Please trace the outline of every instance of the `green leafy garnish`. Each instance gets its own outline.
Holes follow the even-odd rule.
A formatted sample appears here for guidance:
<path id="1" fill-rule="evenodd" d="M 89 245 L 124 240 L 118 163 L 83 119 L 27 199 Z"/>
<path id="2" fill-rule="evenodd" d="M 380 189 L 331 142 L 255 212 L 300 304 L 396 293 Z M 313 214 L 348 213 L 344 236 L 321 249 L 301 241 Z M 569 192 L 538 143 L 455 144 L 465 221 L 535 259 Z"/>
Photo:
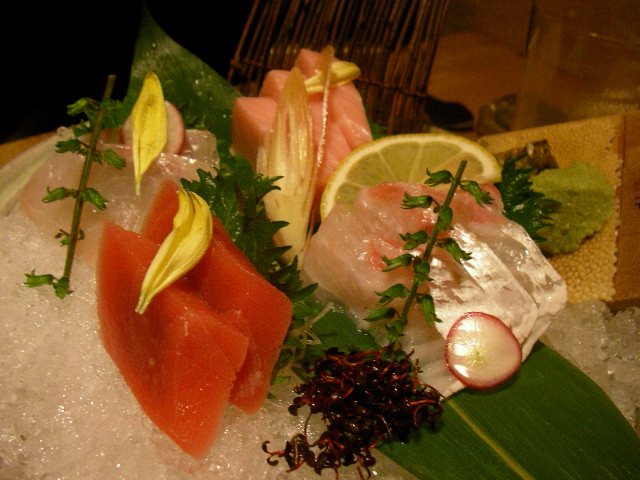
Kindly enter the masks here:
<path id="1" fill-rule="evenodd" d="M 77 242 L 84 238 L 84 234 L 80 228 L 83 207 L 86 202 L 90 203 L 100 210 L 105 210 L 108 201 L 96 190 L 88 185 L 89 173 L 94 162 L 100 163 L 104 162 L 118 169 L 125 167 L 125 160 L 111 150 L 102 151 L 97 148 L 100 131 L 104 128 L 112 128 L 122 123 L 126 117 L 121 104 L 110 98 L 115 82 L 115 76 L 111 75 L 108 79 L 101 102 L 86 98 L 81 99 L 67 107 L 67 113 L 71 116 L 84 115 L 87 120 L 76 125 L 72 129 L 75 138 L 58 142 L 56 146 L 56 153 L 72 152 L 82 155 L 85 159 L 78 187 L 73 189 L 64 187 L 47 188 L 47 193 L 41 200 L 46 203 L 72 198 L 75 202 L 70 231 L 61 230 L 56 236 L 67 250 L 63 274 L 59 277 L 49 274 L 36 274 L 34 270 L 26 274 L 25 286 L 34 287 L 49 285 L 53 287 L 56 296 L 63 298 L 71 293 L 70 280 Z"/>
<path id="2" fill-rule="evenodd" d="M 546 199 L 544 195 L 533 190 L 532 186 L 531 177 L 537 170 L 535 166 L 520 166 L 519 161 L 525 158 L 525 154 L 513 154 L 505 159 L 502 172 L 502 181 L 496 185 L 501 195 L 503 203 L 503 213 L 506 217 L 522 226 L 533 240 L 538 243 L 545 242 L 545 238 L 538 234 L 538 230 L 552 225 L 551 215 L 558 206 L 557 202 Z"/>
<path id="3" fill-rule="evenodd" d="M 408 321 L 408 315 L 413 302 L 419 307 L 427 324 L 432 325 L 440 320 L 436 314 L 433 297 L 427 293 L 419 293 L 419 288 L 424 284 L 431 281 L 430 274 L 430 262 L 433 249 L 437 247 L 444 249 L 459 263 L 471 259 L 471 254 L 463 250 L 453 238 L 444 235 L 451 227 L 453 219 L 453 212 L 450 206 L 456 190 L 459 188 L 470 193 L 479 205 L 485 205 L 493 200 L 475 181 L 462 180 L 462 175 L 466 166 L 466 161 L 462 161 L 455 175 L 446 170 L 435 172 L 427 171 L 428 179 L 423 183 L 432 187 L 443 184 L 450 185 L 447 196 L 441 205 L 431 195 L 413 196 L 405 194 L 401 207 L 406 209 L 423 208 L 431 208 L 438 215 L 431 233 L 424 230 L 399 235 L 404 242 L 404 250 L 413 250 L 425 244 L 424 252 L 421 257 L 408 253 L 402 254 L 392 259 L 382 258 L 386 265 L 383 271 L 389 271 L 397 268 L 410 266 L 413 270 L 413 280 L 410 288 L 401 284 L 396 284 L 377 294 L 380 298 L 375 309 L 370 310 L 370 314 L 364 319 L 371 322 L 382 320 L 394 320 L 386 326 L 389 344 L 394 344 L 401 335 Z M 396 299 L 404 299 L 403 309 L 399 312 L 388 305 Z"/>

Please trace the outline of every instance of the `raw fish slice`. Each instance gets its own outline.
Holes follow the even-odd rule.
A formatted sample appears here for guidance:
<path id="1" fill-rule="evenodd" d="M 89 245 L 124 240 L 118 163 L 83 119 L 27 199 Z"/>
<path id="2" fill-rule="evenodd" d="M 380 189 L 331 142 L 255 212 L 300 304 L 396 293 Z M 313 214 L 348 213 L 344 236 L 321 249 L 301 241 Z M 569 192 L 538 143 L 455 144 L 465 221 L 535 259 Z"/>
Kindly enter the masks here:
<path id="1" fill-rule="evenodd" d="M 260 275 L 245 255 L 233 242 L 219 220 L 214 215 L 213 237 L 209 247 L 201 260 L 186 276 L 212 308 L 220 312 L 237 313 L 239 326 L 250 340 L 246 361 L 235 380 L 230 401 L 248 413 L 255 413 L 265 401 L 270 384 L 272 372 L 291 321 L 292 305 L 289 299 Z M 157 241 L 163 239 L 171 229 L 171 221 L 177 210 L 178 201 L 174 186 L 166 185 L 156 199 L 143 233 Z"/>
<path id="2" fill-rule="evenodd" d="M 493 185 L 483 185 L 482 188 L 492 196 L 494 202 L 481 208 L 468 193 L 459 191 L 453 200 L 454 220 L 458 229 L 467 232 L 465 238 L 473 242 L 470 236 L 471 232 L 480 236 L 482 242 L 478 246 L 468 245 L 468 250 L 482 249 L 492 259 L 488 261 L 491 265 L 504 264 L 513 278 L 505 274 L 509 284 L 514 279 L 535 302 L 539 318 L 557 313 L 566 302 L 566 286 L 561 278 L 542 254 L 536 244 L 519 225 L 506 219 L 502 214 L 502 201 L 498 190 Z M 429 229 L 435 218 L 430 212 L 389 208 L 385 205 L 401 200 L 403 191 L 415 196 L 427 194 L 432 195 L 437 201 L 442 202 L 445 191 L 434 190 L 424 185 L 414 185 L 396 182 L 381 185 L 361 191 L 357 201 L 354 205 L 354 214 L 365 220 L 370 231 L 376 231 L 387 238 L 396 235 L 400 231 L 416 231 L 421 228 Z M 476 258 L 482 253 L 478 251 Z"/>
<path id="3" fill-rule="evenodd" d="M 381 291 L 397 282 L 407 283 L 410 279 L 409 272 L 404 269 L 398 269 L 387 273 L 380 271 L 384 266 L 380 255 L 392 257 L 403 252 L 400 246 L 387 243 L 367 231 L 360 221 L 342 205 L 337 205 L 321 224 L 317 233 L 313 236 L 305 254 L 304 275 L 309 281 L 318 283 L 326 301 L 334 300 L 346 305 L 357 321 L 358 327 L 369 331 L 382 344 L 386 343 L 386 331 L 383 322 L 370 323 L 360 320 L 369 313 L 367 309 L 374 308 L 379 298 L 374 292 Z M 444 360 L 444 340 L 435 328 L 427 328 L 421 314 L 414 308 L 409 317 L 409 321 L 402 342 L 406 349 L 415 349 L 415 358 L 419 359 L 421 370 L 420 378 L 441 392 L 451 393 L 463 387 L 449 371 Z M 391 305 L 399 307 L 399 301 Z"/>
<path id="4" fill-rule="evenodd" d="M 258 150 L 261 146 L 266 133 L 272 129 L 275 119 L 277 102 L 271 98 L 267 97 L 241 97 L 234 100 L 232 115 L 231 133 L 232 147 L 234 153 L 244 155 L 248 160 L 255 168 Z"/>
<path id="5" fill-rule="evenodd" d="M 318 206 L 322 193 L 331 175 L 340 161 L 350 153 L 352 149 L 348 144 L 343 133 L 331 119 L 327 119 L 325 139 L 323 146 L 323 154 L 318 172 L 315 201 Z M 320 98 L 311 99 L 309 106 L 313 124 L 313 135 L 314 151 L 317 156 L 320 140 L 322 137 L 322 102 Z"/>
<path id="6" fill-rule="evenodd" d="M 493 300 L 489 310 L 473 308 L 473 311 L 481 311 L 489 313 L 501 319 L 509 328 L 522 345 L 529 336 L 536 321 L 540 315 L 536 303 L 514 276 L 510 269 L 480 237 L 466 230 L 461 226 L 456 226 L 451 236 L 456 240 L 462 249 L 472 253 L 472 259 L 463 263 L 465 270 L 475 280 L 482 290 L 485 296 Z M 452 323 L 436 325 L 443 336 L 447 336 Z"/>
<path id="7" fill-rule="evenodd" d="M 329 98 L 329 110 L 332 121 L 339 127 L 352 150 L 368 142 L 372 141 L 372 135 L 360 94 L 353 83 L 349 83 L 333 89 Z"/>
<path id="8" fill-rule="evenodd" d="M 143 315 L 135 313 L 140 287 L 147 268 L 158 248 L 158 244 L 108 222 L 105 226 L 97 270 L 97 297 L 100 331 L 104 346 L 114 361 L 142 408 L 152 421 L 187 453 L 199 458 L 206 454 L 215 438 L 231 391 L 236 369 L 242 364 L 247 345 L 246 337 L 231 327 L 206 305 L 187 281 L 179 280 L 157 295 Z"/>
<path id="9" fill-rule="evenodd" d="M 363 189 L 359 192 L 352 208 L 355 215 L 361 218 L 371 232 L 377 232 L 385 238 L 397 238 L 399 233 L 414 232 L 420 230 L 430 231 L 438 216 L 430 209 L 404 209 L 400 207 L 405 193 L 414 196 L 430 195 L 437 203 L 442 204 L 446 196 L 446 191 L 439 188 L 432 188 L 422 184 L 413 184 L 402 182 L 385 182 L 370 188 Z M 485 207 L 479 206 L 468 192 L 458 191 L 454 197 L 451 206 L 454 212 L 453 223 L 466 225 L 472 222 L 476 224 L 489 224 L 493 227 L 509 222 L 496 208 L 501 208 L 494 205 Z M 501 205 L 499 199 L 493 203 Z"/>
<path id="10" fill-rule="evenodd" d="M 482 208 L 468 192 L 458 191 L 452 202 L 454 226 L 452 237 L 456 239 L 462 249 L 472 253 L 472 259 L 461 264 L 467 275 L 460 275 L 451 263 L 434 262 L 432 273 L 434 280 L 430 288 L 438 309 L 438 317 L 443 321 L 435 326 L 445 338 L 454 322 L 473 305 L 473 310 L 487 312 L 498 317 L 511 328 L 515 336 L 522 343 L 527 339 L 539 314 L 537 305 L 508 267 L 480 237 L 468 230 L 470 224 L 493 231 L 507 224 L 508 220 L 497 210 L 501 205 L 500 197 L 494 190 L 495 204 Z M 446 192 L 421 185 L 394 182 L 381 184 L 361 191 L 354 203 L 353 214 L 367 226 L 369 232 L 376 232 L 388 241 L 398 237 L 400 233 L 422 230 L 431 231 L 436 218 L 432 210 L 399 208 L 405 193 L 415 196 L 430 195 L 441 203 Z M 457 302 L 447 302 L 452 296 Z"/>
<path id="11" fill-rule="evenodd" d="M 258 94 L 261 97 L 268 97 L 273 99 L 277 102 L 280 98 L 285 84 L 289 75 L 290 71 L 286 70 L 273 69 L 266 74 Z"/>
<path id="12" fill-rule="evenodd" d="M 513 222 L 509 222 L 496 228 L 488 228 L 487 225 L 474 223 L 469 225 L 470 229 L 479 234 L 501 260 L 506 264 L 523 287 L 529 292 L 536 302 L 541 315 L 552 315 L 556 313 L 567 303 L 567 290 L 565 282 L 543 255 L 536 244 L 521 226 Z"/>
<path id="13" fill-rule="evenodd" d="M 372 140 L 371 132 L 360 94 L 352 82 L 331 89 L 329 97 L 328 115 L 331 122 L 341 130 L 349 146 L 352 150 L 363 144 Z M 314 76 L 317 72 L 317 65 L 321 55 L 315 51 L 303 48 L 299 52 L 294 65 L 299 67 L 306 79 Z"/>
<path id="14" fill-rule="evenodd" d="M 102 220 L 108 220 L 119 225 L 128 230 L 139 231 L 153 197 L 163 182 L 170 180 L 177 183 L 180 178 L 198 179 L 196 172 L 198 168 L 210 170 L 213 165 L 210 158 L 197 160 L 191 157 L 168 154 L 161 154 L 143 177 L 140 196 L 135 194 L 131 148 L 107 144 L 104 148 L 111 148 L 127 160 L 127 165 L 122 171 L 105 164 L 93 163 L 88 185 L 105 194 L 108 202 L 106 210 L 99 210 L 90 203 L 86 203 L 83 212 L 81 226 L 87 240 L 79 242 L 76 253 L 77 258 L 91 266 L 96 264 L 98 240 L 101 236 Z M 62 186 L 73 188 L 77 186 L 84 162 L 83 157 L 70 153 L 52 153 L 31 177 L 22 191 L 20 199 L 21 207 L 27 217 L 31 219 L 45 235 L 52 238 L 62 229 L 69 231 L 75 202 L 72 198 L 46 203 L 41 201 L 47 190 Z"/>
<path id="15" fill-rule="evenodd" d="M 317 72 L 317 66 L 320 59 L 320 52 L 304 48 L 301 48 L 298 54 L 294 63 L 294 66 L 299 68 L 305 77 L 305 78 L 309 78 L 314 76 Z"/>
<path id="16" fill-rule="evenodd" d="M 210 167 L 219 167 L 219 158 L 217 150 L 217 142 L 215 136 L 210 132 L 202 130 L 189 129 L 185 131 L 185 140 L 181 154 L 190 158 L 197 162 L 202 162 Z"/>
<path id="17" fill-rule="evenodd" d="M 524 357 L 546 328 L 548 321 L 547 311 L 541 314 L 526 284 L 519 277 L 538 280 L 536 271 L 512 271 L 510 262 L 504 262 L 500 255 L 508 256 L 512 251 L 504 249 L 498 255 L 493 245 L 499 236 L 517 230 L 500 212 L 501 202 L 498 194 L 493 205 L 485 209 L 479 206 L 470 194 L 461 191 L 456 194 L 452 203 L 454 214 L 454 228 L 451 234 L 464 250 L 471 251 L 472 259 L 459 264 L 438 247 L 434 250 L 430 273 L 433 280 L 427 287 L 435 302 L 437 316 L 442 320 L 433 328 L 427 327 L 418 308 L 414 306 L 410 311 L 407 326 L 400 340 L 406 349 L 414 349 L 423 369 L 422 379 L 449 395 L 463 386 L 451 377 L 444 363 L 444 353 L 441 342 L 458 316 L 470 311 L 483 311 L 497 316 L 510 327 L 523 346 Z M 404 209 L 400 207 L 405 191 L 413 196 L 431 195 L 441 204 L 446 192 L 419 185 L 399 183 L 382 184 L 362 190 L 357 196 L 351 210 L 339 205 L 327 216 L 310 242 L 305 254 L 304 273 L 307 278 L 347 305 L 356 318 L 359 326 L 372 332 L 377 339 L 385 341 L 384 323 L 370 324 L 361 320 L 367 313 L 367 308 L 373 308 L 379 297 L 373 292 L 380 292 L 396 283 L 410 284 L 411 272 L 405 267 L 386 272 L 380 271 L 386 266 L 381 257 L 393 258 L 403 253 L 421 254 L 424 246 L 411 251 L 404 250 L 400 234 L 432 229 L 436 216 L 431 212 L 420 209 Z M 546 287 L 549 295 L 561 300 L 566 289 L 562 283 L 552 283 Z M 534 259 L 539 252 L 536 246 L 523 240 L 519 250 L 534 249 Z M 490 232 L 491 242 L 486 243 L 481 231 Z M 556 301 L 555 308 L 561 308 L 561 301 Z M 545 260 L 540 266 L 550 269 Z M 513 241 L 506 237 L 505 244 Z"/>
<path id="18" fill-rule="evenodd" d="M 434 281 L 431 286 L 432 295 L 443 302 L 438 311 L 438 316 L 444 321 L 435 325 L 444 337 L 458 317 L 472 306 L 474 311 L 490 312 L 512 328 L 514 334 L 521 343 L 527 339 L 538 316 L 537 305 L 515 277 L 513 273 L 484 241 L 468 229 L 469 224 L 481 225 L 487 230 L 494 230 L 506 224 L 508 220 L 496 210 L 500 202 L 498 196 L 495 207 L 482 208 L 468 192 L 458 191 L 451 205 L 454 210 L 454 229 L 451 236 L 458 241 L 462 249 L 472 253 L 472 259 L 461 264 L 467 274 L 461 277 L 451 264 L 434 263 L 432 274 Z M 365 224 L 370 232 L 376 232 L 387 240 L 397 238 L 402 233 L 423 230 L 430 231 L 437 217 L 431 210 L 399 208 L 405 193 L 415 196 L 432 195 L 440 204 L 446 192 L 425 186 L 396 182 L 381 184 L 361 191 L 354 203 L 353 214 Z M 444 302 L 452 296 L 456 298 L 457 302 Z M 449 272 L 457 275 L 458 279 L 450 278 Z"/>

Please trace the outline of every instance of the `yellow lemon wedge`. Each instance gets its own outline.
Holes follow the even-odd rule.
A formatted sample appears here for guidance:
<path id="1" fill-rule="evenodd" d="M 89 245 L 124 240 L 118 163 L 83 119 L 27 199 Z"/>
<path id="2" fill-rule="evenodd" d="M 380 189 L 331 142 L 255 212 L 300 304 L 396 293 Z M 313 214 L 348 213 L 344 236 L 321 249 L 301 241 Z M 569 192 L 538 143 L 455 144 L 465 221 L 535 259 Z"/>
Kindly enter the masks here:
<path id="1" fill-rule="evenodd" d="M 431 172 L 442 170 L 448 170 L 454 173 L 462 160 L 468 160 L 463 178 L 481 183 L 495 183 L 501 180 L 501 169 L 494 155 L 477 143 L 464 137 L 446 133 L 418 133 L 393 135 L 370 142 L 355 149 L 340 162 L 332 174 L 323 192 L 320 207 L 321 219 L 325 218 L 336 204 L 351 205 L 360 189 L 390 181 L 398 181 L 412 183 L 423 183 L 427 177 L 427 169 Z"/>
<path id="2" fill-rule="evenodd" d="M 138 98 L 135 103 L 131 113 L 133 141 L 132 142 L 136 193 L 140 194 L 140 182 L 145 172 L 162 151 L 167 141 L 167 115 L 162 88 L 159 80 L 155 73 L 149 71 L 146 75 Z"/>
<path id="3" fill-rule="evenodd" d="M 135 312 L 143 314 L 153 297 L 194 267 L 202 257 L 211 241 L 213 229 L 213 224 L 210 210 L 205 201 L 198 195 L 180 188 L 178 192 L 179 198 L 179 205 L 178 210 L 173 220 L 173 228 L 160 247 L 144 277 L 137 307 Z"/>

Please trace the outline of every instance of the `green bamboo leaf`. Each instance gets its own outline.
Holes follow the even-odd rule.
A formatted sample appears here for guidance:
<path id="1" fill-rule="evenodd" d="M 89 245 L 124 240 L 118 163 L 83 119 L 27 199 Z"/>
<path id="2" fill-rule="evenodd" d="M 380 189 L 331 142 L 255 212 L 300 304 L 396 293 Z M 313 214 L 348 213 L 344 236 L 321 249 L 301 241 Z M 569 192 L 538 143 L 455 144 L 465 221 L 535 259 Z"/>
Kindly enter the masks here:
<path id="1" fill-rule="evenodd" d="M 213 69 L 172 40 L 155 21 L 147 9 L 143 10 L 141 25 L 136 44 L 129 88 L 124 103 L 131 109 L 137 97 L 147 71 L 153 71 L 161 81 L 164 97 L 178 107 L 181 111 L 187 128 L 196 128 L 208 130 L 216 135 L 219 149 L 227 150 L 230 145 L 230 117 L 234 99 L 242 95 Z"/>
<path id="2" fill-rule="evenodd" d="M 463 480 L 468 479 L 617 479 L 640 478 L 640 440 L 624 417 L 599 387 L 579 370 L 551 349 L 538 343 L 517 374 L 509 383 L 495 389 L 484 391 L 464 390 L 445 403 L 441 425 L 437 432 L 423 430 L 418 438 L 408 444 L 392 443 L 382 446 L 381 451 L 419 478 Z"/>

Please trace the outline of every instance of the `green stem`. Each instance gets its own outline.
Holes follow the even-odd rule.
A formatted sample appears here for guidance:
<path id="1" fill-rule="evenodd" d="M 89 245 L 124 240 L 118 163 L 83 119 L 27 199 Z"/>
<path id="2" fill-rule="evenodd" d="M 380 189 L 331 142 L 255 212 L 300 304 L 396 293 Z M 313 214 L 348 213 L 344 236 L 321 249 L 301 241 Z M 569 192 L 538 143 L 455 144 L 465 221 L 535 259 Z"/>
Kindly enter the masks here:
<path id="1" fill-rule="evenodd" d="M 104 110 L 101 102 L 91 134 L 91 138 L 87 155 L 85 159 L 75 202 L 70 233 L 70 239 L 67 251 L 63 276 L 68 282 L 71 274 L 75 252 L 79 238 L 80 232 L 80 225 L 84 201 L 83 194 L 86 189 L 101 129 L 104 117 Z M 102 99 L 103 100 L 110 98 L 115 84 L 115 75 L 109 75 L 106 84 Z"/>
<path id="2" fill-rule="evenodd" d="M 467 163 L 467 160 L 462 160 L 454 177 L 445 199 L 440 208 L 447 208 L 449 207 L 460 182 Z M 405 326 L 406 325 L 410 308 L 417 295 L 420 282 L 414 280 L 411 287 L 399 318 Z M 441 225 L 436 221 L 433 229 L 430 235 L 424 253 L 422 257 L 422 261 L 429 261 L 439 235 L 442 231 Z"/>

